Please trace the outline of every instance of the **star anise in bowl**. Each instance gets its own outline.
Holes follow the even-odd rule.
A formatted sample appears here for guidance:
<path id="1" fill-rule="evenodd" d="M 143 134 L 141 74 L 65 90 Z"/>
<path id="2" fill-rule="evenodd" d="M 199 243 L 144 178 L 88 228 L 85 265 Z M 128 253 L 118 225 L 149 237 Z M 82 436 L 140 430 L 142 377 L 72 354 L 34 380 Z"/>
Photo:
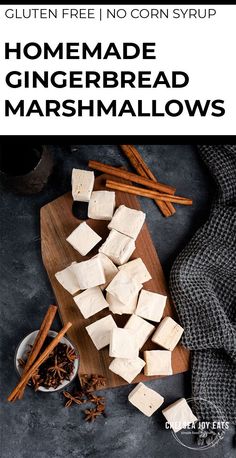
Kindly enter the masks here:
<path id="1" fill-rule="evenodd" d="M 73 347 L 69 344 L 69 340 L 68 343 L 60 342 L 58 344 L 49 356 L 32 377 L 29 382 L 36 392 L 39 388 L 42 391 L 53 391 L 64 387 L 69 384 L 77 374 L 78 366 L 78 357 Z M 40 353 L 42 353 L 47 345 L 49 344 L 53 337 L 49 335 L 45 341 L 44 345 Z M 18 361 L 19 366 L 23 369 L 26 359 L 21 358 Z"/>

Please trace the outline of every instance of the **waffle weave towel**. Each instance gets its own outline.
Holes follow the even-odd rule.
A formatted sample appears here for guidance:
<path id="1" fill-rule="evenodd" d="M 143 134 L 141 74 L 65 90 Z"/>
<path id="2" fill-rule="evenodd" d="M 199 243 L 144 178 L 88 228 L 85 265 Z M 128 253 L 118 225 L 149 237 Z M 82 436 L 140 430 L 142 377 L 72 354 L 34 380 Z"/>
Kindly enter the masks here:
<path id="1" fill-rule="evenodd" d="M 171 271 L 170 284 L 171 295 L 181 323 L 185 330 L 182 340 L 183 345 L 191 350 L 192 397 L 196 398 L 195 411 L 200 421 L 217 421 L 221 420 L 236 424 L 236 146 L 199 146 L 200 154 L 215 182 L 216 188 L 214 194 L 214 199 L 208 220 L 196 233 L 190 242 L 181 253 L 176 260 Z"/>

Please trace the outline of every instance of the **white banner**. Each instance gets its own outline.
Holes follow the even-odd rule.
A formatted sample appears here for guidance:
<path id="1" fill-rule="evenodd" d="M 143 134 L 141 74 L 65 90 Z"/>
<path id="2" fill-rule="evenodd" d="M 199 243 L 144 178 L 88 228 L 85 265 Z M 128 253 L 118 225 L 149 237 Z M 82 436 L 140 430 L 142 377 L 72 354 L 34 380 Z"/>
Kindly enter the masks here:
<path id="1" fill-rule="evenodd" d="M 1 37 L 0 54 L 0 135 L 235 135 L 236 125 L 236 63 L 235 54 L 236 32 L 236 5 L 102 5 L 0 5 L 0 33 Z"/>

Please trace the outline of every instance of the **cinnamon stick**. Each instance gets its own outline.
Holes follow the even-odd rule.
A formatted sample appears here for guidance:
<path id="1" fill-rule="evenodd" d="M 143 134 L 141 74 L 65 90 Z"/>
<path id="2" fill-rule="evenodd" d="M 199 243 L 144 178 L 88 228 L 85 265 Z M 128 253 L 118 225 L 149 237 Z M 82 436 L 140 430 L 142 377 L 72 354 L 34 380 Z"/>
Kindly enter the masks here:
<path id="1" fill-rule="evenodd" d="M 122 150 L 125 152 L 129 152 L 128 151 L 136 158 L 136 162 L 137 162 L 140 168 L 142 168 L 145 173 L 146 177 L 147 177 L 154 181 L 157 181 L 155 176 L 154 175 L 148 167 L 143 159 L 137 150 L 133 145 L 120 145 Z"/>
<path id="2" fill-rule="evenodd" d="M 106 180 L 106 186 L 107 188 L 120 191 L 125 192 L 136 195 L 147 197 L 152 199 L 156 198 L 163 201 L 168 202 L 173 202 L 178 204 L 187 205 L 192 205 L 192 200 L 188 198 L 176 196 L 174 195 L 162 194 L 155 191 L 138 187 L 131 185 L 124 184 L 110 180 Z"/>
<path id="3" fill-rule="evenodd" d="M 28 370 L 34 362 L 41 350 L 49 331 L 56 314 L 57 310 L 57 306 L 51 305 L 50 305 L 44 318 L 37 335 L 33 345 L 25 366 L 22 375 L 21 379 L 23 376 Z M 19 392 L 17 398 L 21 399 L 23 396 L 26 385 L 26 383 Z"/>
<path id="4" fill-rule="evenodd" d="M 152 181 L 157 182 L 157 180 L 149 168 L 146 164 L 141 155 L 136 148 L 132 145 L 120 145 L 121 149 L 125 155 L 127 157 L 134 168 L 141 176 L 148 178 L 150 178 Z M 171 216 L 175 213 L 175 209 L 171 202 L 166 202 L 155 199 L 154 200 L 155 202 L 163 214 L 163 215 L 167 217 Z"/>
<path id="5" fill-rule="evenodd" d="M 170 194 L 174 194 L 176 190 L 174 187 L 157 182 L 153 182 L 153 181 L 149 179 L 135 174 L 122 169 L 119 169 L 103 163 L 91 160 L 88 165 L 91 168 L 116 177 L 134 182 L 159 191 L 165 193 Z"/>
<path id="6" fill-rule="evenodd" d="M 50 343 L 44 351 L 34 363 L 22 377 L 22 378 L 19 382 L 15 388 L 10 394 L 8 397 L 9 402 L 13 401 L 15 397 L 24 385 L 25 384 L 27 384 L 30 379 L 35 372 L 41 365 L 49 356 L 54 349 L 61 340 L 68 330 L 72 325 L 72 323 L 68 322 L 58 333 L 55 337 Z"/>

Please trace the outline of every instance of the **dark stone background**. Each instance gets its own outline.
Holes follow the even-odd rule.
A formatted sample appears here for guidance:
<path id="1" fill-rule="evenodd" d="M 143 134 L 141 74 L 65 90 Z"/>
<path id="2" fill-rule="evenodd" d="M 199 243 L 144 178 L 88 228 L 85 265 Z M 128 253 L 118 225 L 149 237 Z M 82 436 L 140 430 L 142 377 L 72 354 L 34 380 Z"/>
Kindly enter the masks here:
<path id="1" fill-rule="evenodd" d="M 118 166 L 129 166 L 116 145 L 102 145 L 50 146 L 55 159 L 54 171 L 45 189 L 36 196 L 18 196 L 1 188 L 0 205 L 1 219 L 0 228 L 1 244 L 0 248 L 1 318 L 1 452 L 2 458 L 67 458 L 71 457 L 152 458 L 191 457 L 195 455 L 200 458 L 208 457 L 229 458 L 234 457 L 232 445 L 233 428 L 226 434 L 224 442 L 206 451 L 192 451 L 178 444 L 170 432 L 165 430 L 163 418 L 159 412 L 148 419 L 127 402 L 127 395 L 132 390 L 129 386 L 106 391 L 107 407 L 107 418 L 100 417 L 94 425 L 83 422 L 82 408 L 76 406 L 70 409 L 65 409 L 62 393 L 51 394 L 35 393 L 28 389 L 22 401 L 9 405 L 6 401 L 6 397 L 17 382 L 17 376 L 14 369 L 14 353 L 18 343 L 26 334 L 39 327 L 43 316 L 49 304 L 54 302 L 54 297 L 41 260 L 40 247 L 39 208 L 70 189 L 70 177 L 72 167 L 86 168 L 88 159 L 100 160 Z M 160 180 L 176 186 L 178 194 L 192 197 L 195 204 L 191 207 L 178 206 L 176 215 L 167 219 L 163 218 L 153 202 L 147 199 L 141 199 L 142 207 L 147 214 L 147 222 L 167 278 L 174 259 L 196 230 L 207 217 L 214 188 L 195 147 L 188 145 L 139 145 L 139 149 L 147 163 Z M 150 386 L 165 396 L 165 406 L 183 396 L 188 397 L 191 392 L 191 376 L 187 373 L 150 382 Z M 58 319 L 53 328 L 59 329 L 60 324 Z"/>

